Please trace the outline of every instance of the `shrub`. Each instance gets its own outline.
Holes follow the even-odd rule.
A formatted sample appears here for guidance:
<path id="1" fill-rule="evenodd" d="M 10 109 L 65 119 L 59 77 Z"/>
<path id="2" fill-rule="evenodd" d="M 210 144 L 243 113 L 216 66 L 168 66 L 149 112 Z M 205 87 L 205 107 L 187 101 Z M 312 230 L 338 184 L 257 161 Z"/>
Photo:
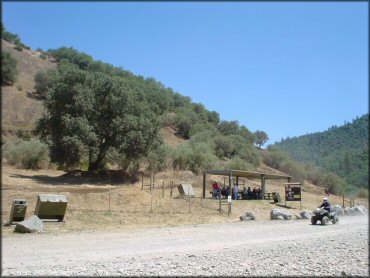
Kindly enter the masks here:
<path id="1" fill-rule="evenodd" d="M 255 166 L 250 163 L 249 163 L 240 157 L 241 156 L 236 155 L 231 158 L 230 162 L 225 165 L 225 169 L 243 170 L 247 170 L 250 171 L 255 170 Z"/>
<path id="2" fill-rule="evenodd" d="M 40 169 L 48 166 L 49 162 L 49 153 L 47 145 L 43 143 L 36 139 L 32 139 L 28 141 L 23 141 L 17 144 L 10 142 L 6 143 L 3 148 L 4 156 L 9 164 L 22 168 L 27 169 Z"/>
<path id="3" fill-rule="evenodd" d="M 182 144 L 172 151 L 172 165 L 173 169 L 178 170 L 190 170 L 197 173 L 202 169 L 209 169 L 215 164 L 216 158 L 212 151 L 211 147 L 207 144 L 202 142 L 203 143 L 192 143 Z"/>
<path id="4" fill-rule="evenodd" d="M 40 58 L 44 60 L 48 59 L 47 58 L 47 55 L 46 55 L 42 53 L 42 54 L 39 55 L 39 59 Z"/>
<path id="5" fill-rule="evenodd" d="M 23 51 L 23 48 L 20 46 L 15 46 L 14 49 L 18 51 Z"/>
<path id="6" fill-rule="evenodd" d="M 16 60 L 12 57 L 10 53 L 2 51 L 1 62 L 1 69 L 2 75 L 1 73 L 2 79 L 2 85 L 9 85 L 13 84 L 16 80 L 17 74 L 17 64 Z"/>
<path id="7" fill-rule="evenodd" d="M 162 145 L 162 146 L 154 150 L 149 153 L 146 159 L 148 164 L 147 170 L 152 172 L 156 172 L 165 170 L 167 166 L 168 153 L 169 153 L 168 147 L 166 145 Z"/>
<path id="8" fill-rule="evenodd" d="M 369 195 L 369 193 L 368 189 L 362 188 L 361 187 L 358 191 L 357 196 L 359 198 L 365 198 L 367 199 Z"/>

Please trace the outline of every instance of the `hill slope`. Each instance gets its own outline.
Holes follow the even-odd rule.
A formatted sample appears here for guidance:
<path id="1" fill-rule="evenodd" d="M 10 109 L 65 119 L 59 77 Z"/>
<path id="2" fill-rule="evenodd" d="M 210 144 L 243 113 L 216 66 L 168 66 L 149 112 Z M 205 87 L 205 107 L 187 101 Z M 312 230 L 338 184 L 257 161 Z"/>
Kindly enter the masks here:
<path id="1" fill-rule="evenodd" d="M 349 185 L 353 185 L 357 187 L 368 187 L 368 142 L 369 138 L 368 134 L 369 130 L 368 113 L 351 122 L 339 127 L 334 126 L 325 131 L 287 139 L 275 144 L 276 146 L 290 154 L 293 158 L 300 162 L 313 164 L 324 168 L 337 174 L 344 179 Z"/>
<path id="2" fill-rule="evenodd" d="M 17 65 L 18 75 L 15 84 L 11 86 L 2 86 L 2 125 L 3 134 L 9 132 L 20 130 L 32 130 L 37 120 L 41 115 L 43 110 L 43 105 L 42 101 L 38 100 L 33 97 L 34 83 L 34 76 L 38 71 L 46 69 L 56 68 L 56 64 L 46 60 L 44 60 L 39 57 L 40 53 L 25 49 L 21 51 L 14 49 L 15 45 L 2 39 L 1 42 L 3 51 L 9 52 L 13 58 L 17 61 Z"/>

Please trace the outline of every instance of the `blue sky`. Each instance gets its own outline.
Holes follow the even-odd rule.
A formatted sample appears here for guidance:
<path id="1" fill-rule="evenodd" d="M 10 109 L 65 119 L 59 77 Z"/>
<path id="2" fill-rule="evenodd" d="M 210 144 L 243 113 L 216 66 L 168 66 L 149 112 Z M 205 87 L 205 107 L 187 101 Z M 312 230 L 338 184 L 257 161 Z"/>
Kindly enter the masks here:
<path id="1" fill-rule="evenodd" d="M 231 2 L 107 2 L 30 2 L 3 2 L 3 22 L 7 30 L 20 36 L 24 43 L 34 49 L 40 47 L 45 50 L 65 46 L 71 46 L 90 55 L 95 59 L 115 65 L 145 77 L 152 77 L 183 95 L 190 96 L 193 101 L 203 103 L 207 109 L 218 111 L 222 120 L 236 120 L 252 131 L 263 130 L 269 135 L 268 145 L 287 137 L 292 137 L 325 130 L 333 125 L 340 125 L 368 112 L 368 2 Z"/>

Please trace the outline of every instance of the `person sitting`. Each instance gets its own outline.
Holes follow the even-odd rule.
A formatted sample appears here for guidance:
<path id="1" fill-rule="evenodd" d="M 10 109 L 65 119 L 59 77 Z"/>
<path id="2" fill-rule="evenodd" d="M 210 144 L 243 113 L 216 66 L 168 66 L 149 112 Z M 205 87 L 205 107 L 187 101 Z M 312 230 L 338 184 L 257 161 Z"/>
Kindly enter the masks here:
<path id="1" fill-rule="evenodd" d="M 261 190 L 259 187 L 256 191 L 256 199 L 262 199 L 261 196 Z"/>
<path id="2" fill-rule="evenodd" d="M 213 194 L 213 198 L 215 199 L 219 199 L 220 197 L 220 189 L 218 184 L 215 180 L 213 184 L 212 183 Z"/>
<path id="3" fill-rule="evenodd" d="M 226 198 L 227 198 L 227 190 L 225 186 L 224 184 L 221 190 L 221 195 Z"/>
<path id="4" fill-rule="evenodd" d="M 252 192 L 250 187 L 248 187 L 247 192 L 247 198 L 248 200 L 252 199 Z"/>
<path id="5" fill-rule="evenodd" d="M 252 199 L 257 199 L 257 192 L 255 187 L 252 191 Z"/>
<path id="6" fill-rule="evenodd" d="M 230 194 L 230 186 L 226 187 L 226 192 L 225 196 L 227 199 Z"/>
<path id="7" fill-rule="evenodd" d="M 323 198 L 323 202 L 320 206 L 320 208 L 324 208 L 326 210 L 330 213 L 331 209 L 331 207 L 330 203 L 329 203 L 327 198 L 325 198 L 327 197 Z"/>
<path id="8" fill-rule="evenodd" d="M 243 200 L 247 200 L 248 198 L 248 193 L 246 188 L 244 185 L 242 193 L 242 198 Z"/>

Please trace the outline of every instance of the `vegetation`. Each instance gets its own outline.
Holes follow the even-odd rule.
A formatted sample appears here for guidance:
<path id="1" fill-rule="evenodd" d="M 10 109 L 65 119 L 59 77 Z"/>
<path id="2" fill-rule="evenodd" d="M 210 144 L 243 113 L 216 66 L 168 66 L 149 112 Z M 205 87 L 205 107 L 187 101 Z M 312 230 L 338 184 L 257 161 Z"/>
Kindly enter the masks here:
<path id="1" fill-rule="evenodd" d="M 136 161 L 159 146 L 159 124 L 156 117 L 149 107 L 142 94 L 134 92 L 126 87 L 120 78 L 111 77 L 101 73 L 90 73 L 71 66 L 62 72 L 55 85 L 50 91 L 45 103 L 46 111 L 37 124 L 36 130 L 42 140 L 50 145 L 52 161 L 67 169 L 78 166 L 84 156 L 88 157 L 88 170 L 96 170 L 101 168 L 106 159 L 120 165 L 125 171 L 132 161 Z"/>
<path id="2" fill-rule="evenodd" d="M 16 49 L 20 51 L 24 50 L 22 49 L 24 48 L 29 50 L 31 48 L 21 42 L 21 40 L 18 35 L 10 32 L 6 31 L 2 23 L 1 25 L 2 39 L 3 39 L 16 45 L 17 48 Z"/>
<path id="3" fill-rule="evenodd" d="M 16 61 L 11 55 L 9 52 L 2 51 L 1 60 L 1 73 L 2 79 L 1 84 L 4 85 L 12 85 L 16 80 L 18 72 L 17 69 L 17 65 Z"/>
<path id="4" fill-rule="evenodd" d="M 142 100 L 146 107 L 154 114 L 156 123 L 169 124 L 176 127 L 179 135 L 186 139 L 191 139 L 187 145 L 171 151 L 171 156 L 168 151 L 157 152 L 162 148 L 158 148 L 156 152 L 149 148 L 136 157 L 127 154 L 127 152 L 135 153 L 127 148 L 124 153 L 107 151 L 103 158 L 99 157 L 99 166 L 90 160 L 88 169 L 102 168 L 107 161 L 118 163 L 123 169 L 139 169 L 138 165 L 144 162 L 148 165 L 146 170 L 157 171 L 167 165 L 168 156 L 172 157 L 172 168 L 177 169 L 189 169 L 196 172 L 201 168 L 210 167 L 218 157 L 222 158 L 226 156 L 230 158 L 237 155 L 250 167 L 257 167 L 261 160 L 260 156 L 253 146 L 256 136 L 244 126 L 240 126 L 237 121 L 220 121 L 219 114 L 215 111 L 208 111 L 202 104 L 192 103 L 190 98 L 181 95 L 152 78 L 145 79 L 140 76 L 136 76 L 127 71 L 99 61 L 95 61 L 88 55 L 71 48 L 61 47 L 63 48 L 48 50 L 48 55 L 53 56 L 58 62 L 58 68 L 54 70 L 47 70 L 39 72 L 35 77 L 35 90 L 46 99 L 45 105 L 49 111 L 49 115 L 39 121 L 38 130 L 39 134 L 43 135 L 43 139 L 52 145 L 52 159 L 67 168 L 76 167 L 86 157 L 87 149 L 92 148 L 95 143 L 87 143 L 73 142 L 75 157 L 70 161 L 71 155 L 67 155 L 66 146 L 62 147 L 62 140 L 56 138 L 49 140 L 52 134 L 57 134 L 60 127 L 51 120 L 53 110 L 60 110 L 59 104 L 55 103 L 56 93 L 60 102 L 63 95 L 67 97 L 72 89 L 78 92 L 94 90 L 91 84 L 86 84 L 86 79 L 104 76 L 111 79 L 120 84 L 119 88 Z M 83 75 L 83 81 L 67 80 L 68 72 L 75 74 Z M 96 92 L 95 94 L 86 94 L 83 98 L 87 103 L 96 102 L 86 100 L 100 93 Z M 50 126 L 57 129 L 49 134 L 43 134 Z M 154 135 L 152 139 L 155 146 L 159 146 Z M 77 83 L 86 89 L 76 89 Z M 155 163 L 155 156 L 162 162 Z M 56 149 L 65 149 L 61 154 Z M 90 136 L 86 135 L 82 136 L 86 140 Z M 70 103 L 61 105 L 71 107 Z M 82 127 L 87 123 L 81 123 Z M 48 121 L 48 125 L 43 123 Z"/>
<path id="5" fill-rule="evenodd" d="M 345 186 L 350 190 L 353 186 L 359 188 L 368 188 L 369 184 L 368 167 L 369 163 L 368 152 L 369 151 L 368 144 L 369 140 L 368 133 L 368 114 L 355 119 L 352 123 L 346 123 L 342 126 L 338 127 L 334 126 L 323 132 L 310 134 L 303 136 L 292 138 L 287 138 L 276 144 L 277 147 L 290 154 L 292 158 L 302 163 L 315 165 L 326 170 L 334 173 L 343 179 Z"/>
<path id="6" fill-rule="evenodd" d="M 346 188 L 343 180 L 337 175 L 333 173 L 326 171 L 321 168 L 314 166 L 310 165 L 306 165 L 298 163 L 289 156 L 289 154 L 283 151 L 276 146 L 270 145 L 264 153 L 263 158 L 264 163 L 269 166 L 284 172 L 292 176 L 292 181 L 302 182 L 306 179 L 316 185 L 324 188 L 330 190 L 328 191 L 334 194 L 342 194 Z"/>
<path id="7" fill-rule="evenodd" d="M 4 143 L 3 150 L 4 157 L 10 165 L 12 165 L 23 168 L 28 169 L 38 169 L 47 167 L 49 163 L 49 159 L 48 146 L 36 139 L 30 139 L 32 140 L 22 141 L 16 144 L 11 142 Z"/>

